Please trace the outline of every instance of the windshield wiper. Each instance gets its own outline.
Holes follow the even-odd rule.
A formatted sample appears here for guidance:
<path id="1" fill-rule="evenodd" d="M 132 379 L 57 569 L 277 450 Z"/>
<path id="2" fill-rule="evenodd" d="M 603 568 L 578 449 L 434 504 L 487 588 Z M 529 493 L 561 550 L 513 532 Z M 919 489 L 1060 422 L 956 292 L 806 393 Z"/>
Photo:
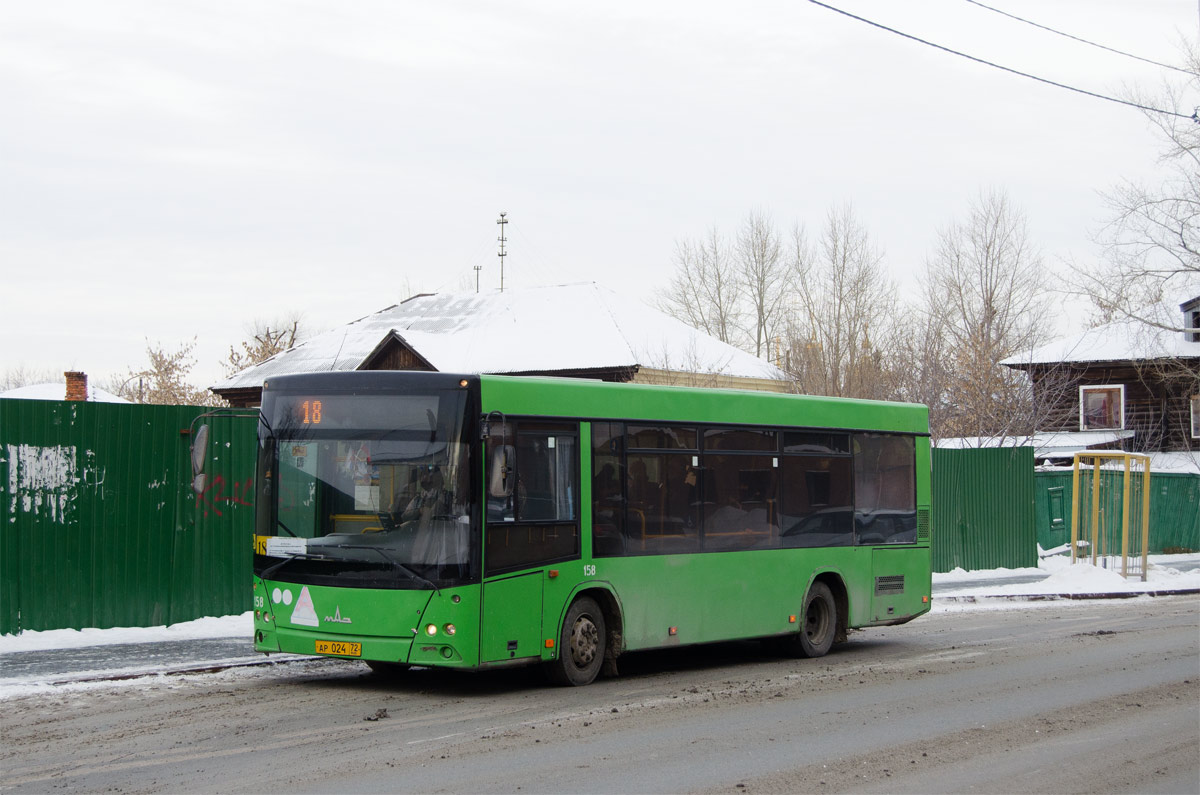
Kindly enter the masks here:
<path id="1" fill-rule="evenodd" d="M 266 569 L 259 575 L 260 579 L 265 580 L 272 574 L 284 566 L 298 559 L 328 559 L 328 556 L 310 554 L 306 553 L 294 553 L 277 563 L 272 565 Z"/>
<path id="2" fill-rule="evenodd" d="M 287 525 L 280 520 L 277 520 L 277 525 L 283 529 L 292 537 L 294 538 L 298 537 Z"/>
<path id="3" fill-rule="evenodd" d="M 363 545 L 337 544 L 325 546 L 342 549 L 364 549 L 376 552 L 399 571 L 405 574 L 415 581 L 428 586 L 440 595 L 440 588 L 431 580 L 427 579 L 399 561 L 380 547 Z"/>

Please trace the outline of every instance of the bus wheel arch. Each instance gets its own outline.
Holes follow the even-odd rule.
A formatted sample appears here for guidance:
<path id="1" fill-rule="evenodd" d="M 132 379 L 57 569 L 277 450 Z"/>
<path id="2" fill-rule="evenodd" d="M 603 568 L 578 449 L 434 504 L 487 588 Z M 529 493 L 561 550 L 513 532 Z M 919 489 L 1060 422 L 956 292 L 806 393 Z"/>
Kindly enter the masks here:
<path id="1" fill-rule="evenodd" d="M 799 630 L 782 641 L 782 648 L 788 655 L 811 658 L 824 656 L 835 643 L 845 639 L 848 613 L 848 599 L 844 583 L 836 573 L 826 572 L 815 577 L 806 590 L 802 600 Z"/>
<path id="2" fill-rule="evenodd" d="M 849 616 L 849 597 L 845 584 L 840 575 L 833 572 L 822 572 L 813 582 L 823 582 L 829 589 L 833 598 L 837 613 L 837 620 L 835 630 L 834 643 L 844 643 L 847 639 Z"/>
<path id="3" fill-rule="evenodd" d="M 572 673 L 571 666 L 566 664 L 571 651 L 568 638 L 567 625 L 573 608 L 582 600 L 590 600 L 601 618 L 604 634 L 603 651 L 598 675 L 613 676 L 618 675 L 616 659 L 624 650 L 623 623 L 623 613 L 618 597 L 605 587 L 583 587 L 572 594 L 559 624 L 558 649 L 556 657 L 544 664 L 550 679 L 555 683 L 568 685 L 577 684 L 568 674 Z"/>
<path id="4" fill-rule="evenodd" d="M 604 612 L 597 601 L 587 594 L 579 594 L 571 601 L 558 632 L 557 655 L 543 665 L 549 679 L 555 684 L 569 686 L 581 686 L 589 684 L 598 676 L 603 665 L 606 652 L 608 635 Z"/>
<path id="5" fill-rule="evenodd" d="M 623 615 L 619 601 L 611 591 L 603 588 L 590 588 L 581 592 L 580 596 L 588 596 L 597 602 L 603 614 L 606 625 L 607 641 L 601 674 L 607 676 L 614 676 L 618 675 L 616 659 L 623 651 Z"/>
<path id="6" fill-rule="evenodd" d="M 836 602 L 831 590 L 819 577 L 809 587 L 804 597 L 801 615 L 800 630 L 796 636 L 796 649 L 801 656 L 812 658 L 824 656 L 832 647 L 838 623 Z"/>

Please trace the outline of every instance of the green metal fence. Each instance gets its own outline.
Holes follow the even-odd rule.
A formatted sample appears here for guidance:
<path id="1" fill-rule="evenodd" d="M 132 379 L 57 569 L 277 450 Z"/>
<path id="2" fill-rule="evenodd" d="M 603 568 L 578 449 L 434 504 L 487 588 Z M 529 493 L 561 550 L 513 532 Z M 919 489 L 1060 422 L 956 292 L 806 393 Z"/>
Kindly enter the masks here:
<path id="1" fill-rule="evenodd" d="M 210 615 L 225 615 L 248 610 L 253 523 L 254 419 L 213 417 L 209 461 L 210 485 L 203 495 L 192 492 L 188 432 L 191 421 L 206 409 L 180 406 L 149 406 L 58 401 L 0 400 L 0 481 L 4 488 L 0 522 L 0 634 L 43 629 L 159 625 Z"/>
<path id="2" fill-rule="evenodd" d="M 934 449 L 932 459 L 932 554 L 934 571 L 945 572 L 960 567 L 967 570 L 1032 567 L 1038 565 L 1034 520 L 1034 460 L 1032 447 L 978 449 Z"/>
<path id="3" fill-rule="evenodd" d="M 1166 551 L 1200 551 L 1200 475 L 1151 472 L 1149 542 L 1149 554 L 1160 554 Z M 1072 491 L 1072 471 L 1049 471 L 1036 473 L 1036 505 L 1035 509 L 1037 542 L 1046 550 L 1070 543 L 1073 498 Z M 1109 510 L 1114 515 L 1119 515 L 1121 507 L 1119 492 Z"/>

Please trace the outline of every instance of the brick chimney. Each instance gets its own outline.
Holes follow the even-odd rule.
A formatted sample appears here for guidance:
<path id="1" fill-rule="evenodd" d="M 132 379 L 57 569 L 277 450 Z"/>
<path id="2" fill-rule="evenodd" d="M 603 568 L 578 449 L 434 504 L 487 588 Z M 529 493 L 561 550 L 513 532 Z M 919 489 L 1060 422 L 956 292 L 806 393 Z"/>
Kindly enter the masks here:
<path id="1" fill-rule="evenodd" d="M 87 376 L 85 372 L 71 371 L 66 371 L 64 375 L 66 379 L 66 400 L 71 401 L 86 401 L 88 398 L 87 383 Z"/>

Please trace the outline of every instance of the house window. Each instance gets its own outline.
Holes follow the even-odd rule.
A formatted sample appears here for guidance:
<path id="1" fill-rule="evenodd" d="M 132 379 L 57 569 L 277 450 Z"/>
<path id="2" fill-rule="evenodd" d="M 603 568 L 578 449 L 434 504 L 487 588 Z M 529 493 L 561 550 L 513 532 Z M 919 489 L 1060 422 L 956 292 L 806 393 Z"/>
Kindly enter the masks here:
<path id="1" fill-rule="evenodd" d="M 1196 395 L 1191 398 L 1190 403 L 1191 427 L 1191 437 L 1194 439 L 1200 439 L 1200 395 Z"/>
<path id="2" fill-rule="evenodd" d="M 1184 315 L 1185 333 L 1185 340 L 1192 342 L 1200 342 L 1200 296 L 1181 305 Z"/>
<path id="3" fill-rule="evenodd" d="M 1108 386 L 1080 386 L 1080 430 L 1115 430 L 1124 428 L 1124 385 L 1110 385 Z"/>

